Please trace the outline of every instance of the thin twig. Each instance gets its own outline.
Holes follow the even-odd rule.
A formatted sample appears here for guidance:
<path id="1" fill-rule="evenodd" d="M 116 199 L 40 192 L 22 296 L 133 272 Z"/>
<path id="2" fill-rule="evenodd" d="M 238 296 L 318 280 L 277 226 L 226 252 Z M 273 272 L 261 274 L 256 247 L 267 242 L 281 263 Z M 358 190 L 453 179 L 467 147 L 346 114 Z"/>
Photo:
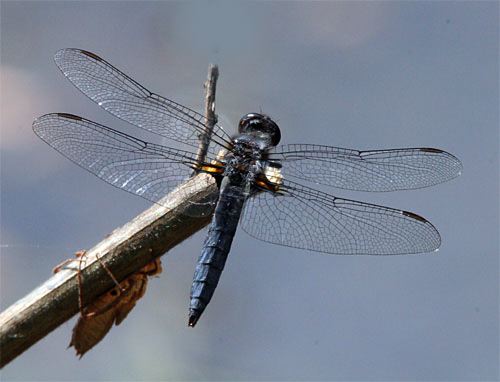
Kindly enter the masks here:
<path id="1" fill-rule="evenodd" d="M 197 154 L 197 163 L 202 163 L 205 161 L 208 148 L 215 123 L 217 123 L 217 116 L 215 113 L 215 99 L 216 85 L 219 73 L 217 66 L 211 64 L 209 67 L 207 80 L 204 85 L 205 89 L 205 108 L 206 126 L 206 130 L 204 134 L 200 136 L 200 145 Z"/>
<path id="2" fill-rule="evenodd" d="M 160 256 L 208 224 L 211 216 L 195 217 L 188 210 L 211 201 L 217 196 L 218 190 L 213 177 L 202 173 L 192 178 L 172 192 L 159 202 L 123 226 L 114 231 L 86 253 L 86 264 L 78 271 L 77 263 L 79 259 L 74 260 L 75 267 L 66 266 L 40 286 L 0 314 L 0 367 L 4 366 L 50 332 L 79 312 L 79 289 L 84 288 L 83 304 L 87 305 L 96 298 L 114 287 L 116 283 L 107 275 L 109 270 L 119 282 Z M 215 99 L 215 82 L 217 78 L 217 67 L 210 66 L 208 77 L 213 79 L 212 85 L 206 87 L 206 100 L 207 120 L 215 123 L 214 105 Z M 199 152 L 204 156 L 207 151 L 207 142 L 202 141 Z"/>

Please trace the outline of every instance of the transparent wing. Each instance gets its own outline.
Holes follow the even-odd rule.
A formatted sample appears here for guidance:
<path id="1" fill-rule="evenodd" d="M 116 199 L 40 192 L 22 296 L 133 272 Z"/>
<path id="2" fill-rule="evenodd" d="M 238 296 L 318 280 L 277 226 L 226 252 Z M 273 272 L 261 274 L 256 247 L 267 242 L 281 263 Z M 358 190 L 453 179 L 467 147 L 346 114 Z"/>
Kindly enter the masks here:
<path id="1" fill-rule="evenodd" d="M 350 190 L 363 191 L 390 191 L 421 188 L 430 186 L 450 180 L 460 175 L 462 168 L 461 162 L 453 155 L 442 150 L 430 148 L 413 148 L 382 150 L 362 151 L 318 145 L 300 144 L 277 146 L 270 154 L 270 160 L 281 162 L 283 166 L 281 171 L 284 176 L 303 179 L 313 182 Z"/>
<path id="2" fill-rule="evenodd" d="M 187 151 L 177 150 L 143 141 L 118 131 L 74 115 L 62 113 L 54 113 L 45 115 L 35 120 L 33 127 L 34 132 L 44 141 L 60 153 L 80 166 L 113 186 L 142 197 L 153 202 L 157 202 L 169 192 L 192 174 L 195 161 L 195 155 Z"/>
<path id="3" fill-rule="evenodd" d="M 280 188 L 282 195 L 265 191 L 252 195 L 246 202 L 240 223 L 243 229 L 252 236 L 261 240 L 281 245 L 334 254 L 367 255 L 385 255 L 421 253 L 435 251 L 440 245 L 440 235 L 433 225 L 423 218 L 410 212 L 339 198 L 286 180 Z"/>
<path id="4" fill-rule="evenodd" d="M 206 117 L 190 109 L 151 92 L 98 56 L 90 52 L 78 49 L 62 49 L 55 54 L 55 62 L 66 77 L 80 90 L 99 105 L 112 114 L 134 125 L 173 140 L 192 146 L 199 147 L 200 139 L 206 132 Z M 215 124 L 212 135 L 212 141 L 207 152 L 213 154 L 209 159 L 213 159 L 221 149 L 229 144 L 231 140 L 228 134 L 219 126 Z"/>

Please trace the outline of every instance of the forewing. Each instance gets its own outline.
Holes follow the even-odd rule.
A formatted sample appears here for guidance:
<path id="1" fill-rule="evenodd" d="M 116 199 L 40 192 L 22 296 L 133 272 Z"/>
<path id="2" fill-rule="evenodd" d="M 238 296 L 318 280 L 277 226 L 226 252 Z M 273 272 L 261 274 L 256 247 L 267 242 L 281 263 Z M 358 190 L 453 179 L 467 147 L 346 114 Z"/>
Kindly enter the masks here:
<path id="1" fill-rule="evenodd" d="M 421 253 L 435 251 L 440 245 L 440 235 L 433 225 L 423 218 L 413 213 L 381 206 L 343 199 L 285 180 L 281 188 L 281 194 L 265 191 L 254 194 L 247 199 L 240 223 L 243 229 L 252 236 L 261 240 L 281 245 L 334 254 L 365 255 L 388 255 Z"/>
<path id="2" fill-rule="evenodd" d="M 77 88 L 103 108 L 114 115 L 134 125 L 173 140 L 198 148 L 200 144 L 200 136 L 206 135 L 206 118 L 200 114 L 175 102 L 151 92 L 98 56 L 90 52 L 78 49 L 64 49 L 57 52 L 55 56 L 55 62 L 63 73 Z M 208 152 L 212 154 L 209 159 L 214 159 L 221 149 L 230 142 L 230 138 L 220 126 L 214 125 L 212 139 Z"/>
<path id="3" fill-rule="evenodd" d="M 284 177 L 291 177 L 340 188 L 359 191 L 392 191 L 427 187 L 450 180 L 460 175 L 462 168 L 461 162 L 452 154 L 438 149 L 428 148 L 409 148 L 384 150 L 362 151 L 318 145 L 300 144 L 293 144 L 276 147 L 269 157 L 271 160 L 280 162 L 283 166 L 281 171 Z"/>
<path id="4" fill-rule="evenodd" d="M 55 113 L 42 116 L 33 122 L 33 130 L 39 137 L 56 150 L 80 166 L 113 186 L 142 197 L 153 202 L 157 202 L 176 186 L 189 177 L 193 170 L 194 160 L 194 154 L 187 152 L 149 143 L 115 130 L 74 115 L 61 113 Z"/>

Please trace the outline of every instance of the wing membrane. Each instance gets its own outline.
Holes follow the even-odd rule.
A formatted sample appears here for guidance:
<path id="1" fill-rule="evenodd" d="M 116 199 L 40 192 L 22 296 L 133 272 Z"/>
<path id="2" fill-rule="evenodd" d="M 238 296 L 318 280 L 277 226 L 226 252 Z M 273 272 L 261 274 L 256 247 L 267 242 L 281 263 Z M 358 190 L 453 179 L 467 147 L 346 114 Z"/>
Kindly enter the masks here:
<path id="1" fill-rule="evenodd" d="M 261 240 L 281 245 L 334 254 L 367 255 L 384 255 L 420 253 L 435 251 L 440 245 L 440 235 L 433 225 L 423 218 L 415 214 L 401 210 L 339 198 L 286 180 L 281 188 L 282 195 L 269 192 L 261 192 L 252 196 L 247 200 L 241 221 L 242 228 L 252 236 Z"/>
<path id="2" fill-rule="evenodd" d="M 190 176 L 195 161 L 192 153 L 146 142 L 115 130 L 74 115 L 61 113 L 55 113 L 42 116 L 33 122 L 33 130 L 39 137 L 63 155 L 88 171 L 110 184 L 116 187 L 154 202 L 158 201 L 172 189 Z"/>
<path id="3" fill-rule="evenodd" d="M 390 191 L 421 188 L 430 186 L 450 180 L 459 175 L 462 169 L 460 161 L 453 155 L 439 149 L 425 148 L 413 148 L 384 150 L 362 151 L 318 145 L 300 144 L 292 144 L 278 147 L 270 154 L 270 160 L 282 162 L 282 174 L 286 177 L 305 179 L 309 181 L 345 189 L 360 191 Z"/>
<path id="4" fill-rule="evenodd" d="M 206 133 L 206 118 L 200 114 L 175 102 L 151 92 L 98 56 L 90 52 L 77 49 L 64 49 L 57 52 L 55 56 L 55 62 L 66 77 L 80 90 L 99 105 L 112 114 L 134 125 L 165 137 L 191 146 L 198 147 L 200 142 L 200 136 Z M 212 135 L 212 141 L 208 151 L 213 154 L 211 158 L 230 142 L 230 138 L 220 126 L 215 124 Z"/>

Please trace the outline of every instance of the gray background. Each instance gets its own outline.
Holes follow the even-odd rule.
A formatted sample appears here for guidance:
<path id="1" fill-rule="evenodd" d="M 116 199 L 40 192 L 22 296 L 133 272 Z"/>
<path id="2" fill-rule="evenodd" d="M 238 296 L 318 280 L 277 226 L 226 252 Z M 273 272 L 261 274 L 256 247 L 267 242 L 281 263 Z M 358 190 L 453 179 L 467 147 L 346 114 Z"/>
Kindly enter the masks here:
<path id="1" fill-rule="evenodd" d="M 362 149 L 419 146 L 439 147 L 457 155 L 464 163 L 463 177 L 430 189 L 380 195 L 330 190 L 337 195 L 402 208 L 424 215 L 439 228 L 444 242 L 438 254 L 392 257 L 331 256 L 268 245 L 239 232 L 214 299 L 194 330 L 186 326 L 190 282 L 205 232 L 197 234 L 164 256 L 164 275 L 151 281 L 148 292 L 121 327 L 115 327 L 103 342 L 79 361 L 67 347 L 74 320 L 63 325 L 2 370 L 2 380 L 204 380 L 492 380 L 498 378 L 498 85 L 498 2 L 243 3 L 91 2 L 1 2 L 1 245 L 1 302 L 2 310 L 50 277 L 52 267 L 79 249 L 88 248 L 148 206 L 147 202 L 109 186 L 68 161 L 36 138 L 31 129 L 33 118 L 48 112 L 71 112 L 117 128 L 130 128 L 81 95 L 59 72 L 51 57 L 62 47 L 84 48 L 100 55 L 152 90 L 200 111 L 208 62 L 218 63 L 221 71 L 216 106 L 222 123 L 231 132 L 242 113 L 263 110 L 279 122 L 286 143 L 307 142 Z"/>

